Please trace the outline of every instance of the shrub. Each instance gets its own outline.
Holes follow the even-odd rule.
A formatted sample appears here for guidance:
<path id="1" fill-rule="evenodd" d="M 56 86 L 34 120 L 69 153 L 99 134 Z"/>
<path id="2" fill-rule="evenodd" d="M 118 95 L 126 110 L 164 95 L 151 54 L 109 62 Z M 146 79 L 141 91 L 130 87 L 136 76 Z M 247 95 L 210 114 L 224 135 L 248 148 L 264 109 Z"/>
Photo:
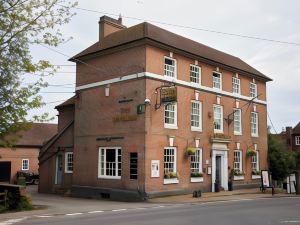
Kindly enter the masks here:
<path id="1" fill-rule="evenodd" d="M 19 203 L 17 205 L 16 210 L 19 211 L 27 210 L 31 210 L 33 209 L 32 204 L 31 198 L 30 198 L 27 196 L 21 196 Z"/>
<path id="2" fill-rule="evenodd" d="M 0 213 L 2 213 L 6 211 L 7 209 L 7 208 L 3 206 L 5 205 L 0 205 Z"/>

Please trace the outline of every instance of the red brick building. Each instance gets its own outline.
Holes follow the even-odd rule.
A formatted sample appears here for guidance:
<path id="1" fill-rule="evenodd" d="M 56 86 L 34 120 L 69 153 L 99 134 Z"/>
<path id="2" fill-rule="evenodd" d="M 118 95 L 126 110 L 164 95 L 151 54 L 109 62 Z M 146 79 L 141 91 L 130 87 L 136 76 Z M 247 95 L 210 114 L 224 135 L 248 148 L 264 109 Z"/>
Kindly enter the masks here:
<path id="1" fill-rule="evenodd" d="M 59 135 L 42 150 L 40 157 L 40 192 L 52 192 L 63 189 L 71 191 L 73 196 L 109 197 L 113 199 L 139 198 L 146 194 L 151 197 L 169 194 L 187 193 L 199 188 L 205 191 L 213 191 L 216 180 L 227 191 L 230 170 L 235 170 L 234 187 L 239 188 L 253 186 L 259 182 L 257 171 L 267 168 L 267 123 L 266 82 L 272 80 L 238 58 L 183 37 L 148 23 L 143 23 L 127 28 L 122 23 L 121 19 L 117 20 L 104 16 L 99 19 L 99 41 L 69 60 L 76 62 L 76 96 L 57 107 L 59 114 Z M 255 155 L 251 157 L 247 156 L 247 151 L 254 151 Z"/>
<path id="2" fill-rule="evenodd" d="M 17 133 L 17 135 L 11 135 L 10 138 L 17 138 L 17 144 L 12 148 L 0 147 L 0 182 L 7 182 L 14 183 L 16 180 L 16 174 L 18 171 L 22 171 L 38 173 L 38 157 L 40 149 L 46 141 L 48 141 L 52 136 L 56 134 L 57 130 L 57 125 L 55 124 L 37 123 L 33 123 L 28 130 Z"/>
<path id="3" fill-rule="evenodd" d="M 300 151 L 300 121 L 294 128 L 292 127 L 286 127 L 284 131 L 283 131 L 279 134 L 273 134 L 273 136 L 277 138 L 281 138 L 286 144 L 288 149 L 293 152 Z"/>

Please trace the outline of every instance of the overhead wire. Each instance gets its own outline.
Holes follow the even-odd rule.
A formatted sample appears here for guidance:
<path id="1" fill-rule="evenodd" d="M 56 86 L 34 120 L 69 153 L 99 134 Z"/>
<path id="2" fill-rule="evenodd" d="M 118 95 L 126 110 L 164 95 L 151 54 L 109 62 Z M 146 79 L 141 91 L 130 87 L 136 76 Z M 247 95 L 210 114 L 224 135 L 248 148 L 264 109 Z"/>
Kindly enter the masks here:
<path id="1" fill-rule="evenodd" d="M 241 34 L 226 32 L 215 30 L 189 26 L 176 24 L 159 21 L 153 20 L 147 20 L 143 18 L 134 17 L 130 16 L 126 16 L 122 15 L 123 18 L 126 18 L 145 22 L 146 21 L 159 24 L 165 25 L 182 28 L 196 30 L 201 31 L 218 34 L 243 38 L 258 40 L 271 42 L 283 44 L 293 45 L 300 46 L 300 43 L 295 42 L 283 41 L 274 39 L 266 38 L 255 36 Z M 95 10 L 79 7 L 74 7 L 74 8 L 79 10 L 91 12 L 100 14 L 116 16 L 121 16 L 116 14 L 102 11 Z"/>

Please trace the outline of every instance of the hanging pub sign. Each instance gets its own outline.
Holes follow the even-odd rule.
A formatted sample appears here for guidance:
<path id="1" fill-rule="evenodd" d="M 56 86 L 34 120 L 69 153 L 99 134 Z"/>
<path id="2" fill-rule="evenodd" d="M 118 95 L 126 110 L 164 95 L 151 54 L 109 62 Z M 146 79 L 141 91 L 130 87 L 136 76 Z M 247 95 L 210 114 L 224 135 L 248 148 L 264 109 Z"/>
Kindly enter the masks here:
<path id="1" fill-rule="evenodd" d="M 169 87 L 165 87 L 161 88 L 161 102 L 163 103 L 176 102 L 177 100 L 177 90 L 176 86 L 171 86 Z"/>

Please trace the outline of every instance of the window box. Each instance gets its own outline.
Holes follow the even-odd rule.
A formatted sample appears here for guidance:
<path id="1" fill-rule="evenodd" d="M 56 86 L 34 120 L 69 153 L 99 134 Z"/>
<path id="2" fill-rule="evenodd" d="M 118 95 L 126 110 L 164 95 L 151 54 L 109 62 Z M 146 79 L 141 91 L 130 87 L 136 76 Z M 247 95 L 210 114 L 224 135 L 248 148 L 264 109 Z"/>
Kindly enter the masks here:
<path id="1" fill-rule="evenodd" d="M 178 184 L 179 182 L 178 178 L 172 178 L 166 179 L 165 177 L 164 182 L 164 184 Z"/>
<path id="2" fill-rule="evenodd" d="M 252 175 L 252 179 L 260 179 L 262 177 L 259 175 Z"/>
<path id="3" fill-rule="evenodd" d="M 244 180 L 244 175 L 234 175 L 234 180 Z"/>
<path id="4" fill-rule="evenodd" d="M 203 180 L 203 177 L 191 177 L 191 183 L 194 183 L 203 182 L 204 178 Z"/>

